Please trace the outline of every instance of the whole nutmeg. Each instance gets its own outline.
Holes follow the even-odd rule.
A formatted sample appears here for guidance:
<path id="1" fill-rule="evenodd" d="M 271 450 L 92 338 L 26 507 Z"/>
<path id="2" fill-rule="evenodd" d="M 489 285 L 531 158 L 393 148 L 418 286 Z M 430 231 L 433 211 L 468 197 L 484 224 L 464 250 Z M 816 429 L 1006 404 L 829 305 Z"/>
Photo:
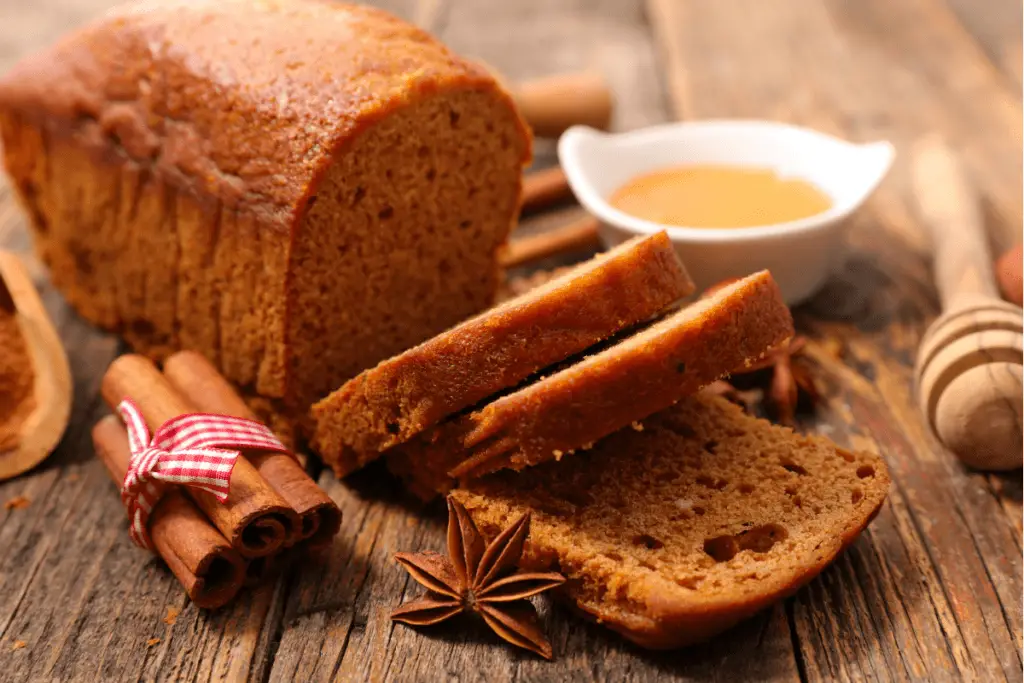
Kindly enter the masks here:
<path id="1" fill-rule="evenodd" d="M 996 277 L 1001 294 L 1007 300 L 1021 307 L 1024 296 L 1022 289 L 1022 246 L 1019 244 L 1002 255 L 995 264 Z"/>

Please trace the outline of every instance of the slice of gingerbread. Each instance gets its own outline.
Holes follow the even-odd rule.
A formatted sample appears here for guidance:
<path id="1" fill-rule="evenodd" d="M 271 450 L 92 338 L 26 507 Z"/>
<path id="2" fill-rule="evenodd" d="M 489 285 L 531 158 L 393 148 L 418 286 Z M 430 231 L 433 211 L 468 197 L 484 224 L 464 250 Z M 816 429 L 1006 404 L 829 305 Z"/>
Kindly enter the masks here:
<path id="1" fill-rule="evenodd" d="M 848 451 L 821 437 L 805 436 L 748 415 L 722 399 L 698 394 L 643 420 L 644 431 L 621 430 L 589 450 L 557 463 L 551 462 L 518 473 L 505 471 L 476 480 L 453 492 L 487 538 L 492 538 L 523 513 L 532 513 L 530 534 L 520 566 L 524 571 L 547 571 L 556 567 L 568 579 L 561 589 L 571 603 L 603 625 L 646 648 L 673 648 L 705 640 L 791 594 L 823 570 L 866 526 L 882 506 L 890 486 L 890 475 L 882 458 L 872 453 Z"/>
<path id="2" fill-rule="evenodd" d="M 313 407 L 316 429 L 313 446 L 340 477 L 375 459 L 382 452 L 497 393 L 513 387 L 540 370 L 580 352 L 613 335 L 649 319 L 695 289 L 664 231 L 652 235 L 633 239 L 516 298 L 510 300 L 360 374 Z"/>
<path id="3" fill-rule="evenodd" d="M 408 482 L 412 490 L 423 497 L 449 489 L 453 479 L 471 479 L 502 469 L 520 469 L 591 447 L 595 441 L 650 416 L 734 370 L 762 357 L 767 351 L 793 335 L 792 317 L 770 273 L 762 271 L 725 287 L 613 345 L 493 401 L 478 410 L 459 416 L 389 454 L 390 468 Z"/>

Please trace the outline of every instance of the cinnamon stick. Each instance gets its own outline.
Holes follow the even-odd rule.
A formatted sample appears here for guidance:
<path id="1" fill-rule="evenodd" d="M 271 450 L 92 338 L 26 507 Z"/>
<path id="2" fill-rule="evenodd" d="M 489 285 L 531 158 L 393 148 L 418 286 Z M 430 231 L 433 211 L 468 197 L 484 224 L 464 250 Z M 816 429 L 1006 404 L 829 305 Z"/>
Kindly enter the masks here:
<path id="1" fill-rule="evenodd" d="M 182 488 L 238 552 L 245 558 L 259 557 L 277 553 L 294 534 L 294 530 L 300 522 L 296 513 L 246 458 L 238 458 L 230 479 L 228 499 L 221 504 L 212 493 L 188 487 Z M 164 423 L 177 416 L 195 411 L 173 388 L 149 359 L 133 354 L 120 357 L 113 362 L 102 380 L 101 391 L 105 400 L 114 410 L 124 398 L 134 399 L 153 433 Z"/>
<path id="2" fill-rule="evenodd" d="M 552 168 L 531 172 L 524 175 L 522 187 L 522 200 L 521 213 L 530 213 L 548 207 L 572 196 L 572 192 L 565 174 L 558 165 Z"/>
<path id="3" fill-rule="evenodd" d="M 549 257 L 574 251 L 600 247 L 597 219 L 588 216 L 567 225 L 532 236 L 510 240 L 501 258 L 503 268 L 513 268 Z"/>
<path id="4" fill-rule="evenodd" d="M 614 107 L 614 98 L 606 80 L 599 71 L 587 71 L 578 73 L 564 73 L 520 83 L 511 88 L 511 93 L 521 114 L 530 126 L 536 136 L 556 138 L 572 125 L 586 125 L 604 130 L 609 127 Z"/>
<path id="5" fill-rule="evenodd" d="M 307 546 L 316 549 L 329 545 L 340 529 L 341 513 L 336 504 L 309 476 L 297 461 L 288 454 L 248 451 L 245 456 L 273 488 L 299 515 L 301 522 L 296 540 L 306 541 Z M 255 420 L 258 419 L 230 384 L 204 356 L 192 351 L 181 351 L 170 356 L 164 363 L 164 375 L 177 392 L 197 410 Z"/>
<path id="6" fill-rule="evenodd" d="M 195 505 L 176 488 L 170 488 L 157 503 L 149 517 L 148 529 L 155 548 L 196 605 L 205 608 L 217 608 L 229 602 L 239 591 L 246 576 L 246 563 Z M 97 423 L 92 432 L 95 451 L 116 484 L 122 483 L 129 467 L 131 455 L 127 432 L 117 417 L 109 415 Z"/>

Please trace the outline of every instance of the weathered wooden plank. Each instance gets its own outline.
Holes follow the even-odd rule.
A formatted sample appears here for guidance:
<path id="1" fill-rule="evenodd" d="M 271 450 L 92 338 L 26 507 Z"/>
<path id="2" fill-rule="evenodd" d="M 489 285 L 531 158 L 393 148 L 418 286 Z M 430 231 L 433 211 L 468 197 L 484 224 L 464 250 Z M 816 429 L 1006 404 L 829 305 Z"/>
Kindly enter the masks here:
<path id="1" fill-rule="evenodd" d="M 0 36 L 0 71 L 5 72 L 21 57 L 55 41 L 62 34 L 85 23 L 111 7 L 120 4 L 119 0 L 38 0 L 31 3 L 10 2 L 0 4 L 0 27 L 4 27 Z"/>
<path id="2" fill-rule="evenodd" d="M 1022 3 L 1003 0 L 943 0 L 997 68 L 1002 70 L 1014 85 L 1019 97 L 1022 84 L 1022 11 Z"/>
<path id="3" fill-rule="evenodd" d="M 802 324 L 827 337 L 847 340 L 847 368 L 819 349 L 815 356 L 831 381 L 828 404 L 815 426 L 841 442 L 885 453 L 896 479 L 890 503 L 861 540 L 820 580 L 798 596 L 792 610 L 805 671 L 810 679 L 928 680 L 959 676 L 981 680 L 1020 680 L 1020 525 L 1007 521 L 1018 505 L 1010 496 L 995 497 L 985 477 L 967 473 L 926 433 L 911 394 L 910 370 L 921 333 L 936 310 L 920 228 L 913 216 L 904 167 L 897 165 L 892 177 L 850 228 L 853 255 L 841 277 L 799 313 Z M 956 28 L 923 3 L 714 2 L 710 0 L 650 0 L 649 5 L 666 64 L 673 103 L 682 117 L 746 116 L 787 120 L 861 140 L 884 136 L 903 146 L 930 125 L 940 128 L 974 158 L 977 181 L 990 201 L 1001 195 L 1010 211 L 1019 211 L 1019 187 L 1005 179 L 1019 173 L 1020 161 L 1019 124 L 1005 113 L 1019 108 L 987 63 Z M 950 103 L 970 89 L 993 97 L 985 103 Z M 977 149 L 1003 146 L 1013 151 L 986 155 L 984 170 Z"/>
<path id="4" fill-rule="evenodd" d="M 1020 240 L 1021 208 L 1021 164 L 1022 116 L 1019 92 L 1012 91 L 973 41 L 967 40 L 960 26 L 930 0 L 907 0 L 897 3 L 871 1 L 862 3 L 828 2 L 829 14 L 855 52 L 857 70 L 865 75 L 857 85 L 874 84 L 860 92 L 839 91 L 852 108 L 863 101 L 865 114 L 871 111 L 868 127 L 877 134 L 893 136 L 898 144 L 910 142 L 915 136 L 932 131 L 941 132 L 956 145 L 984 199 L 988 226 L 995 246 L 1001 250 Z"/>

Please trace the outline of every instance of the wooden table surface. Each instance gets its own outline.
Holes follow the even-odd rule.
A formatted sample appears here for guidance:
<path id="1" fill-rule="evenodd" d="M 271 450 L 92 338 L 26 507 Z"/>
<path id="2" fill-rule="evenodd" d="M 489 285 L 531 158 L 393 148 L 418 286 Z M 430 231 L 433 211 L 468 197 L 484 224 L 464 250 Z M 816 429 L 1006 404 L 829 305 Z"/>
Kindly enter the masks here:
<path id="1" fill-rule="evenodd" d="M 845 267 L 812 302 L 795 310 L 799 327 L 813 338 L 809 354 L 829 397 L 802 425 L 848 446 L 881 451 L 895 478 L 889 500 L 867 532 L 818 579 L 789 599 L 702 647 L 649 654 L 545 601 L 540 607 L 558 659 L 550 664 L 502 645 L 481 626 L 420 631 L 391 624 L 388 610 L 419 589 L 389 559 L 394 550 L 442 546 L 443 520 L 437 507 L 419 510 L 376 470 L 343 483 L 324 472 L 319 481 L 344 508 L 345 526 L 325 564 L 293 567 L 278 580 L 214 614 L 198 611 L 159 562 L 130 545 L 116 491 L 92 453 L 88 428 L 106 411 L 98 397 L 99 377 L 121 348 L 115 339 L 94 330 L 69 310 L 38 269 L 39 281 L 69 352 L 75 383 L 74 416 L 59 451 L 35 471 L 0 485 L 0 503 L 24 495 L 30 506 L 0 511 L 0 680 L 439 680 L 781 680 L 1022 680 L 1021 471 L 1001 476 L 967 472 L 937 446 L 919 417 L 912 397 L 911 366 L 920 334 L 937 312 L 922 230 L 912 209 L 905 156 L 849 229 L 852 251 Z M 904 151 L 917 135 L 939 130 L 960 149 L 980 194 L 995 249 L 1019 239 L 1021 222 L 1021 3 L 1009 0 L 454 0 L 388 0 L 386 7 L 424 26 L 463 53 L 485 59 L 515 80 L 592 66 L 607 75 L 618 100 L 614 126 L 623 130 L 676 118 L 754 117 L 796 122 L 862 142 L 886 137 Z M 109 0 L 3 0 L 0 4 L 0 69 L 103 10 Z M 0 190 L 0 246 L 29 252 L 24 220 L 6 186 Z M 572 213 L 570 209 L 522 228 L 540 230 Z M 541 144 L 538 163 L 551 163 L 551 145 Z"/>

